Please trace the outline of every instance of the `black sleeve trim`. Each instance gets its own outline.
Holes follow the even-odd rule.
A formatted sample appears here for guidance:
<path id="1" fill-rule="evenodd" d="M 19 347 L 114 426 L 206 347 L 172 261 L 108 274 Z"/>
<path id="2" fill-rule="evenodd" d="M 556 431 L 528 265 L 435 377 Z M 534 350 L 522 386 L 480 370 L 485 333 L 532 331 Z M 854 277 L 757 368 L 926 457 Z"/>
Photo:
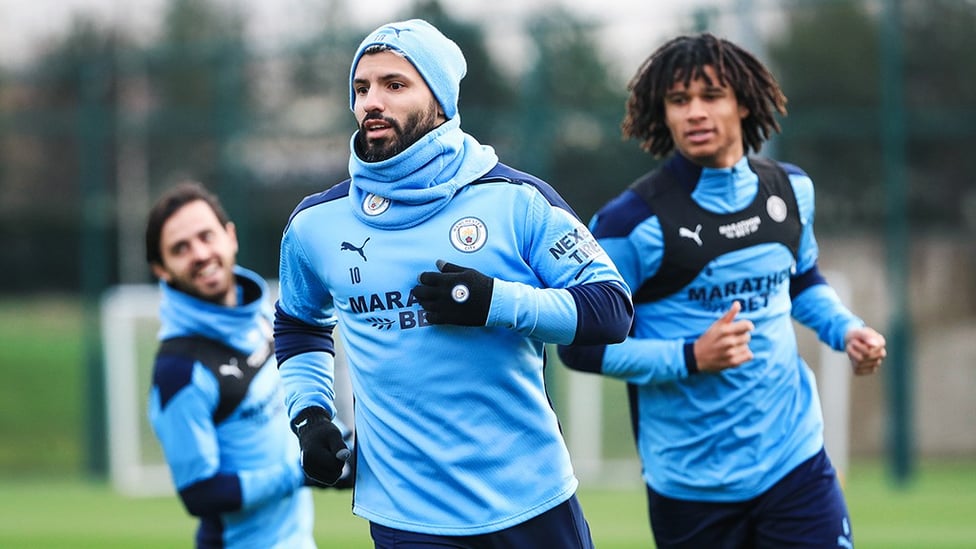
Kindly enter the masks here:
<path id="1" fill-rule="evenodd" d="M 564 365 L 571 369 L 583 372 L 601 374 L 603 358 L 606 350 L 606 345 L 570 345 L 572 346 L 559 345 L 557 348 L 557 353 Z"/>
<path id="2" fill-rule="evenodd" d="M 193 516 L 202 517 L 241 510 L 243 503 L 243 499 L 240 479 L 236 474 L 218 473 L 217 475 L 193 484 L 179 491 L 179 495 L 188 512 Z"/>
<path id="3" fill-rule="evenodd" d="M 575 286 L 567 288 L 573 296 L 578 312 L 577 329 L 573 344 L 585 345 L 619 343 L 625 340 L 630 330 L 634 314 L 634 309 L 628 292 L 616 282 L 605 281 Z"/>
<path id="4" fill-rule="evenodd" d="M 320 327 L 311 325 L 301 321 L 283 312 L 278 304 L 276 304 L 274 327 L 275 354 L 279 368 L 288 359 L 302 353 L 318 351 L 324 351 L 334 355 L 335 351 L 333 334 L 334 326 Z"/>

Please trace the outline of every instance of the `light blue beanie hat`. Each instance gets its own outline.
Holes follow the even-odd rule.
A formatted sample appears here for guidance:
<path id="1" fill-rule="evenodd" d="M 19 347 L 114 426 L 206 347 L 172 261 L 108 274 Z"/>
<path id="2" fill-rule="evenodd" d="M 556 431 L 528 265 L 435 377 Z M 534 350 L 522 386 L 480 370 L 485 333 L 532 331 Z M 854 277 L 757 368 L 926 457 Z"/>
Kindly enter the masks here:
<path id="1" fill-rule="evenodd" d="M 372 32 L 363 40 L 356 52 L 350 69 L 350 108 L 354 110 L 356 97 L 352 82 L 358 62 L 367 48 L 377 45 L 385 45 L 403 54 L 405 58 L 411 62 L 423 78 L 443 109 L 448 120 L 453 118 L 457 115 L 460 80 L 466 75 L 466 61 L 460 48 L 431 24 L 421 19 L 413 19 L 405 21 L 385 24 Z"/>

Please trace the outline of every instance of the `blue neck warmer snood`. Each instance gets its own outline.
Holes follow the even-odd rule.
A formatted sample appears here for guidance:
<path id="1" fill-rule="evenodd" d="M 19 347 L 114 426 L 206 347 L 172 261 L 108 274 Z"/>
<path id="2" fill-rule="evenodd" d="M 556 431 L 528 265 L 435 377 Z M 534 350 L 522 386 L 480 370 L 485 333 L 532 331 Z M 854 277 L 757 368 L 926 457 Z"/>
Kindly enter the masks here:
<path id="1" fill-rule="evenodd" d="M 488 172 L 499 161 L 493 148 L 479 143 L 475 138 L 461 131 L 458 115 L 430 132 L 399 154 L 381 162 L 363 162 L 355 152 L 356 134 L 352 136 L 349 169 L 351 177 L 350 194 L 355 215 L 366 224 L 390 229 L 411 227 L 429 218 L 446 205 L 459 189 Z M 390 202 L 376 209 L 377 201 L 386 199 Z"/>

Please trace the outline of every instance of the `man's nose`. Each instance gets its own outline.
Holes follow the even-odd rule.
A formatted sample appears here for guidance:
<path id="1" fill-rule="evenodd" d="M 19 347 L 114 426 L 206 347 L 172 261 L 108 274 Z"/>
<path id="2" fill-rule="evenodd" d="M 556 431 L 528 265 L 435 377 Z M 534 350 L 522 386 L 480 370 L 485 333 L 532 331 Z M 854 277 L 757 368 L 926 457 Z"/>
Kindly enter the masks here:
<path id="1" fill-rule="evenodd" d="M 196 240 L 191 243 L 190 253 L 194 260 L 201 260 L 209 258 L 211 254 L 211 247 L 206 243 L 200 240 Z"/>
<path id="2" fill-rule="evenodd" d="M 365 113 L 378 112 L 382 111 L 385 108 L 382 100 L 382 94 L 377 90 L 372 88 L 362 96 L 359 103 Z"/>

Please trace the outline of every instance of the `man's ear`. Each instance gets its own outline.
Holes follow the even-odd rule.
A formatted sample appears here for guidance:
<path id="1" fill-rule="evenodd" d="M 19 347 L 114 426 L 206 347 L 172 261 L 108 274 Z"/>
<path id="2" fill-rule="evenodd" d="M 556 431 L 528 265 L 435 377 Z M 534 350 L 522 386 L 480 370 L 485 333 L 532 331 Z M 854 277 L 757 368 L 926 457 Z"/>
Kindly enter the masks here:
<path id="1" fill-rule="evenodd" d="M 165 282 L 170 283 L 170 276 L 168 271 L 160 264 L 155 262 L 151 264 L 151 269 L 154 275 L 159 279 Z"/>
<path id="2" fill-rule="evenodd" d="M 226 230 L 233 243 L 233 249 L 235 257 L 239 251 L 239 245 L 236 232 L 236 225 L 232 222 L 228 222 L 225 226 L 225 230 Z"/>

